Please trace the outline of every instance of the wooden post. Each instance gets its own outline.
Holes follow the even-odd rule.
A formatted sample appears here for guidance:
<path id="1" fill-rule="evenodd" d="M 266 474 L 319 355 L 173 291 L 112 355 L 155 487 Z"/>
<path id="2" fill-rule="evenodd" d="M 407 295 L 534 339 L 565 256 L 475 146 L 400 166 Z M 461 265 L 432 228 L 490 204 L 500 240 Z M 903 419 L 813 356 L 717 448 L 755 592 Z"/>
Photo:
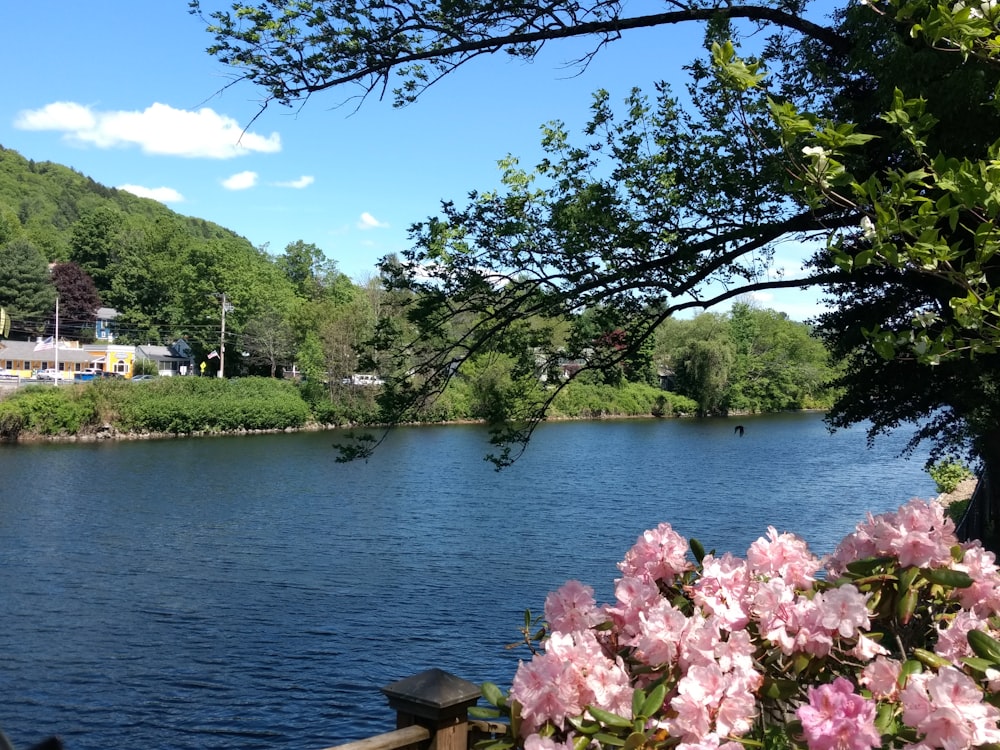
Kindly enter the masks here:
<path id="1" fill-rule="evenodd" d="M 439 669 L 432 669 L 383 687 L 382 692 L 387 696 L 389 704 L 397 713 L 397 730 L 416 724 L 425 727 L 432 733 L 427 750 L 468 750 L 468 708 L 476 704 L 481 694 L 478 686 Z"/>

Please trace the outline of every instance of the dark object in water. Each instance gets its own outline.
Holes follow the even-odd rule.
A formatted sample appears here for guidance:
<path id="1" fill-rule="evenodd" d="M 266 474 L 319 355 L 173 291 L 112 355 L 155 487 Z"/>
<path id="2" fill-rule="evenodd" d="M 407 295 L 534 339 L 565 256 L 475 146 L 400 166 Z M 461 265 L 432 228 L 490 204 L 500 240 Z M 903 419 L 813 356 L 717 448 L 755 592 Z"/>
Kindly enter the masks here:
<path id="1" fill-rule="evenodd" d="M 737 425 L 734 430 L 735 434 L 737 434 L 741 437 L 745 436 L 744 435 L 744 426 L 742 425 Z"/>

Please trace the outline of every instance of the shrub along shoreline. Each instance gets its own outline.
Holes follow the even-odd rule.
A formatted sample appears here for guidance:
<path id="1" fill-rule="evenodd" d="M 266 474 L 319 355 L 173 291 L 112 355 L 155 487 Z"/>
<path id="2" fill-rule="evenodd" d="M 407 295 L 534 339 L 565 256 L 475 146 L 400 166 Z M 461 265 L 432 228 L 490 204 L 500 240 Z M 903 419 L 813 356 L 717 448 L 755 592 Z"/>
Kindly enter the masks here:
<path id="1" fill-rule="evenodd" d="M 324 389 L 318 394 L 293 382 L 266 378 L 219 379 L 190 377 L 166 378 L 140 383 L 104 380 L 55 388 L 51 385 L 25 386 L 0 400 L 0 440 L 8 442 L 35 440 L 93 440 L 287 432 L 377 424 L 379 420 L 374 389 L 346 387 L 330 394 Z M 698 405 L 690 399 L 646 385 L 631 383 L 617 386 L 571 383 L 556 399 L 550 416 L 554 419 L 592 419 L 610 417 L 667 417 L 694 414 Z M 484 421 L 471 401 L 447 395 L 412 417 L 412 423 L 475 422 Z"/>

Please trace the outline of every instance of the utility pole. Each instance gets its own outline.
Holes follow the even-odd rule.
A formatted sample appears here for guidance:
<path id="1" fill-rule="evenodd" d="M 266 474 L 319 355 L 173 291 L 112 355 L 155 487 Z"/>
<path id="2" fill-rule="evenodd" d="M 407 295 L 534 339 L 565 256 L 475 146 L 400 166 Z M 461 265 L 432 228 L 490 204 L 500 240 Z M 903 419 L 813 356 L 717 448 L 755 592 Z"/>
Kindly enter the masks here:
<path id="1" fill-rule="evenodd" d="M 224 378 L 225 346 L 225 330 L 227 306 L 227 301 L 225 291 L 221 295 L 222 309 L 221 320 L 220 360 L 217 378 Z"/>

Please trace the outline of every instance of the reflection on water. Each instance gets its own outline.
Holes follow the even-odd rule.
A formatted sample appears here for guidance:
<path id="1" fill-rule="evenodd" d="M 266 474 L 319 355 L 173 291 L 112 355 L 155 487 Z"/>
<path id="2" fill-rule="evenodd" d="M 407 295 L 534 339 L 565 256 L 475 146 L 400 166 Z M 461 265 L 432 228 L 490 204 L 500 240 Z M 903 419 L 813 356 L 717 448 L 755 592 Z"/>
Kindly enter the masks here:
<path id="1" fill-rule="evenodd" d="M 828 435 L 818 414 L 741 418 L 746 435 L 735 436 L 733 420 L 560 423 L 543 425 L 523 459 L 500 474 L 481 458 L 488 450 L 481 428 L 462 426 L 399 429 L 368 463 L 336 464 L 330 433 L 84 445 L 0 446 L 0 589 L 3 605 L 0 726 L 19 747 L 58 732 L 73 750 L 134 746 L 161 748 L 320 748 L 386 730 L 393 721 L 377 688 L 432 666 L 474 681 L 508 682 L 522 653 L 508 650 L 527 606 L 540 613 L 546 592 L 572 577 L 592 584 L 603 602 L 611 596 L 616 563 L 641 531 L 665 520 L 712 548 L 740 553 L 770 525 L 803 534 L 818 553 L 826 553 L 869 510 L 880 511 L 934 491 L 919 456 L 901 461 L 904 434 L 867 452 L 860 429 Z"/>

